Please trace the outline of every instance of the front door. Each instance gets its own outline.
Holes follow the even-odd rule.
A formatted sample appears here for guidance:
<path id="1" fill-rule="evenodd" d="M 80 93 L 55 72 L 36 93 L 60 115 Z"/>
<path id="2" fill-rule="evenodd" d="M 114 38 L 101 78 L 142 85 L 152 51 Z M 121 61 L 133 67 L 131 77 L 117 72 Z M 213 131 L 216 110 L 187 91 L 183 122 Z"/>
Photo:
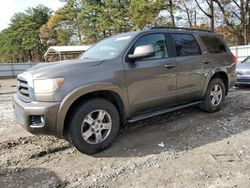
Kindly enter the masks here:
<path id="1" fill-rule="evenodd" d="M 128 97 L 129 97 L 130 109 L 131 114 L 135 114 L 140 112 L 146 110 L 163 107 L 163 106 L 168 105 L 174 104 L 176 99 L 176 70 L 175 59 L 170 56 L 168 49 L 169 46 L 163 33 L 157 33 L 155 34 L 147 34 L 138 38 L 131 48 L 128 54 L 133 54 L 135 48 L 139 46 L 147 45 L 151 45 L 154 47 L 155 53 L 153 57 L 141 59 L 134 62 L 128 62 L 124 63 L 126 79 L 127 79 Z"/>

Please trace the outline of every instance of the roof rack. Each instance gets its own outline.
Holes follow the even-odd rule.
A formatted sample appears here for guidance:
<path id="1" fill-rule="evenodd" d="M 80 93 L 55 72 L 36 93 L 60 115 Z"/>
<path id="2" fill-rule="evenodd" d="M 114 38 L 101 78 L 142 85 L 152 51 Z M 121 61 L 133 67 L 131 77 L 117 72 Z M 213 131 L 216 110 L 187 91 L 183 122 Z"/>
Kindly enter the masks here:
<path id="1" fill-rule="evenodd" d="M 152 29 L 170 29 L 181 30 L 196 31 L 209 32 L 213 32 L 211 30 L 199 29 L 190 28 L 178 27 L 174 27 L 160 26 L 156 26 L 149 28 Z"/>

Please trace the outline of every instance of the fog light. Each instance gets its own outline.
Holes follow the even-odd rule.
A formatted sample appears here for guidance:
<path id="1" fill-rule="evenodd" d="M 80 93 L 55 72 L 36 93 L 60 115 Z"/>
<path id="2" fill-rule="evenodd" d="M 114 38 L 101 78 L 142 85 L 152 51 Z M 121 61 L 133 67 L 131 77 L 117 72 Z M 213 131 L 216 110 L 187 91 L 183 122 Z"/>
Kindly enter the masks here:
<path id="1" fill-rule="evenodd" d="M 44 127 L 45 123 L 44 116 L 42 115 L 31 115 L 33 116 L 29 116 L 29 124 L 31 128 L 40 128 Z"/>

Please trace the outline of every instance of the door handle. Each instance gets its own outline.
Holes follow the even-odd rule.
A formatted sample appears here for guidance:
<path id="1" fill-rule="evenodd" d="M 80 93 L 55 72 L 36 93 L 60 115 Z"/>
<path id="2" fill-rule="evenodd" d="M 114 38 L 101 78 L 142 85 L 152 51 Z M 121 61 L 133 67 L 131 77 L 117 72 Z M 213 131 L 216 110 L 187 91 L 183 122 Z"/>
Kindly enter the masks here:
<path id="1" fill-rule="evenodd" d="M 164 67 L 168 69 L 170 69 L 176 67 L 176 65 L 172 64 L 165 64 Z"/>

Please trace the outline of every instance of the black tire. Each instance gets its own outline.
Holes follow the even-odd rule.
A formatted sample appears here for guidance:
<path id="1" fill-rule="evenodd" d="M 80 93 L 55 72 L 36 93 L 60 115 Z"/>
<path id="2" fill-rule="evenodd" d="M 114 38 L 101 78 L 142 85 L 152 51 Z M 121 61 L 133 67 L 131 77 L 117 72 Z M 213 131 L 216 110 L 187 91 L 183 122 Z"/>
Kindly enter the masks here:
<path id="1" fill-rule="evenodd" d="M 211 112 L 209 113 L 215 112 L 219 110 L 223 107 L 225 98 L 226 91 L 224 82 L 219 78 L 215 78 L 210 81 L 210 82 L 207 89 L 206 94 L 201 105 L 200 106 L 201 109 L 207 112 Z M 220 86 L 222 93 L 220 102 L 217 103 L 219 104 L 213 105 L 211 94 L 211 93 L 215 86 L 216 85 Z"/>
<path id="2" fill-rule="evenodd" d="M 110 102 L 104 99 L 96 98 L 97 99 L 92 99 L 84 102 L 84 103 L 78 105 L 72 114 L 72 117 L 70 122 L 69 135 L 70 142 L 74 145 L 77 150 L 85 154 L 93 154 L 103 150 L 110 146 L 113 142 L 118 133 L 120 124 L 120 119 L 119 114 L 115 106 Z M 98 143 L 87 143 L 91 141 L 89 140 L 85 140 L 82 135 L 82 129 L 83 129 L 82 125 L 84 120 L 86 120 L 87 116 L 92 113 L 98 113 L 98 109 L 99 110 L 102 110 L 106 112 L 109 116 L 107 117 L 111 118 L 111 128 L 109 132 L 110 133 L 105 136 L 107 136 L 102 142 Z M 93 133 L 92 138 L 97 140 L 96 136 L 97 132 Z M 94 128 L 91 128 L 90 124 L 87 124 L 89 127 L 87 131 L 86 132 Z M 97 112 L 93 112 L 93 111 L 97 111 Z M 99 131 L 100 132 L 104 130 Z M 97 124 L 97 119 L 96 122 Z"/>

